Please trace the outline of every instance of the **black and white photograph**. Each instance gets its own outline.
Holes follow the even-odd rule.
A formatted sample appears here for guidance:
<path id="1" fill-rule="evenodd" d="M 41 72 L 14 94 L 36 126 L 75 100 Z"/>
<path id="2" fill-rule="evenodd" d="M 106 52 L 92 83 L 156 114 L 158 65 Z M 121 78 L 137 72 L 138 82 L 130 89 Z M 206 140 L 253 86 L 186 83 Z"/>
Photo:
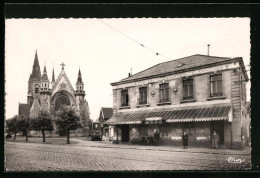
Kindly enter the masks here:
<path id="1" fill-rule="evenodd" d="M 251 169 L 251 141 L 250 48 L 250 18 L 59 18 L 30 18 L 10 18 L 5 20 L 5 151 L 5 172 L 50 171 L 132 171 L 218 170 L 238 170 L 242 171 Z"/>

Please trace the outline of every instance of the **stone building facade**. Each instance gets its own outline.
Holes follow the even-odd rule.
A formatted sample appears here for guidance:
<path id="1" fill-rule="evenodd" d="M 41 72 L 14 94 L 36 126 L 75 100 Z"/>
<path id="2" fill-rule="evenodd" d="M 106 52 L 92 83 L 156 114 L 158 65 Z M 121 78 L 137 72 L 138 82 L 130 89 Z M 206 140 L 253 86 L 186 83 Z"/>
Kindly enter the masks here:
<path id="1" fill-rule="evenodd" d="M 20 104 L 18 109 L 20 115 L 20 110 L 24 110 L 25 107 L 29 109 L 29 117 L 33 118 L 38 116 L 38 113 L 42 110 L 50 112 L 50 114 L 54 115 L 56 111 L 60 108 L 61 105 L 69 105 L 75 107 L 77 113 L 80 117 L 81 123 L 83 124 L 83 128 L 77 131 L 81 134 L 87 134 L 91 126 L 91 121 L 89 115 L 89 110 L 88 103 L 85 98 L 84 84 L 82 80 L 81 72 L 79 69 L 76 85 L 76 90 L 74 90 L 65 72 L 64 65 L 62 62 L 62 69 L 56 80 L 54 74 L 54 68 L 53 71 L 51 84 L 47 74 L 46 66 L 45 65 L 42 76 L 38 59 L 37 50 L 36 52 L 32 72 L 29 79 L 28 83 L 27 104 Z"/>
<path id="2" fill-rule="evenodd" d="M 181 138 L 184 131 L 188 133 L 189 137 L 189 145 L 210 146 L 212 133 L 215 131 L 219 134 L 219 143 L 222 147 L 235 148 L 241 148 L 242 135 L 248 139 L 250 117 L 249 119 L 246 107 L 246 90 L 245 83 L 249 80 L 241 57 L 235 58 L 230 58 L 200 55 L 194 55 L 183 58 L 162 63 L 156 65 L 129 77 L 111 84 L 113 88 L 113 115 L 106 123 L 113 132 L 113 136 L 120 142 L 130 142 L 134 139 L 143 136 L 154 136 L 154 132 L 158 130 L 160 134 L 160 144 L 177 145 L 183 144 Z"/>

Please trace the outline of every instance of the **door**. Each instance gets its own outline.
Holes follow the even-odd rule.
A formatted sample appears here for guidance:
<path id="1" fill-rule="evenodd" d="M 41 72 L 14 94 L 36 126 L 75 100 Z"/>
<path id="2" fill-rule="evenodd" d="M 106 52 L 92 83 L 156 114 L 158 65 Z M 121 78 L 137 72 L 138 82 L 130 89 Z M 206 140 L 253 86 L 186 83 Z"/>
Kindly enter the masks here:
<path id="1" fill-rule="evenodd" d="M 129 140 L 129 125 L 122 125 L 121 130 L 122 128 L 122 142 L 128 142 Z"/>
<path id="2" fill-rule="evenodd" d="M 211 124 L 211 130 L 210 128 L 211 132 L 211 136 L 212 136 L 214 131 L 219 135 L 219 144 L 222 145 L 224 144 L 224 121 L 212 121 Z"/>

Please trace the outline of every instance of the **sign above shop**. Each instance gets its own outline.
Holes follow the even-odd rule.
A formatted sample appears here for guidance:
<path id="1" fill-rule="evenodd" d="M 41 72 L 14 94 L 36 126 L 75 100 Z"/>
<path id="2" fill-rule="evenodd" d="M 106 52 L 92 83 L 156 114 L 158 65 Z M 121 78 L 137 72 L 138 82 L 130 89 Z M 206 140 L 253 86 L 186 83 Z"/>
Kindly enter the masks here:
<path id="1" fill-rule="evenodd" d="M 147 121 L 155 121 L 162 120 L 162 118 L 160 117 L 151 117 L 149 118 L 144 119 Z"/>

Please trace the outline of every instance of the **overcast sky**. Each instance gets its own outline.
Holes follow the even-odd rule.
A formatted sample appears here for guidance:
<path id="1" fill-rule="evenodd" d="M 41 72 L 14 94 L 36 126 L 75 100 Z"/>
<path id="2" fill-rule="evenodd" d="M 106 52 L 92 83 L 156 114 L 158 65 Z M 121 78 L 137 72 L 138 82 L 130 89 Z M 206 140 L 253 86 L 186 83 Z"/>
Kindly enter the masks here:
<path id="1" fill-rule="evenodd" d="M 133 19 L 125 19 L 18 19 L 10 19 L 6 20 L 5 76 L 6 78 L 6 118 L 9 118 L 18 113 L 18 103 L 27 103 L 28 80 L 32 69 L 36 48 L 42 73 L 44 65 L 46 63 L 47 73 L 50 80 L 53 67 L 55 71 L 56 79 L 61 70 L 60 63 L 65 62 L 65 71 L 75 90 L 75 85 L 79 68 L 80 67 L 85 86 L 86 98 L 89 104 L 91 120 L 96 120 L 99 115 L 100 107 L 112 107 L 112 88 L 110 83 L 115 82 L 127 77 L 131 67 L 134 74 L 159 63 L 195 54 L 207 54 L 207 44 L 210 44 L 210 55 L 214 56 L 231 57 L 243 57 L 245 65 L 248 65 L 250 61 L 250 18 L 235 18 L 181 19 L 161 18 L 155 19 L 151 18 Z M 247 84 L 247 100 L 250 100 L 250 81 Z M 163 55 L 157 56 L 153 50 Z M 148 48 L 143 47 L 139 44 L 142 44 Z"/>

